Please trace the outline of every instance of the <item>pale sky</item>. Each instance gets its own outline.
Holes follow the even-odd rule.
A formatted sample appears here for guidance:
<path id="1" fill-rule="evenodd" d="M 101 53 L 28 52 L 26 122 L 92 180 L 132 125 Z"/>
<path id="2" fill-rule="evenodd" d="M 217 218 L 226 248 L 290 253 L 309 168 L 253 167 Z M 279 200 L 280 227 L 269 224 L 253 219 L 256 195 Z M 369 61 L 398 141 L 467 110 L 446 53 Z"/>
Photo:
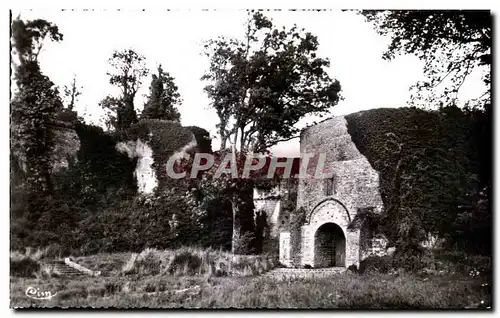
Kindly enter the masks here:
<path id="1" fill-rule="evenodd" d="M 110 70 L 107 63 L 114 49 L 131 48 L 146 57 L 148 68 L 154 73 L 159 62 L 174 78 L 184 102 L 178 108 L 181 114 L 181 121 L 184 126 L 194 125 L 207 129 L 215 138 L 218 119 L 214 111 L 209 108 L 209 100 L 202 90 L 205 84 L 200 79 L 208 67 L 208 60 L 203 54 L 203 41 L 221 36 L 242 37 L 246 11 L 227 10 L 209 11 L 193 10 L 175 11 L 147 10 L 143 12 L 138 10 L 76 11 L 21 11 L 21 18 L 27 20 L 42 18 L 56 24 L 64 35 L 63 42 L 47 44 L 40 56 L 41 69 L 58 86 L 68 85 L 76 74 L 77 84 L 83 88 L 76 110 L 90 122 L 100 125 L 104 113 L 98 104 L 105 96 L 118 92 L 109 84 L 106 72 Z M 263 13 L 272 19 L 276 26 L 291 26 L 295 23 L 318 37 L 319 45 L 318 56 L 330 58 L 329 74 L 340 81 L 344 98 L 333 110 L 331 115 L 343 115 L 372 108 L 405 106 L 410 95 L 408 88 L 422 77 L 422 62 L 413 56 L 401 56 L 390 62 L 382 60 L 382 54 L 390 39 L 379 36 L 364 19 L 353 12 L 330 11 L 316 12 L 271 11 Z M 283 156 L 299 156 L 299 140 L 295 139 L 277 146 L 273 149 L 275 154 Z M 135 101 L 136 107 L 142 109 L 151 78 L 144 79 Z M 476 83 L 464 86 L 462 90 L 475 97 L 481 88 L 475 78 Z M 300 122 L 301 127 L 312 120 L 306 119 Z M 214 149 L 219 146 L 218 140 L 214 140 Z M 13 17 L 17 17 L 17 12 L 13 12 Z"/>

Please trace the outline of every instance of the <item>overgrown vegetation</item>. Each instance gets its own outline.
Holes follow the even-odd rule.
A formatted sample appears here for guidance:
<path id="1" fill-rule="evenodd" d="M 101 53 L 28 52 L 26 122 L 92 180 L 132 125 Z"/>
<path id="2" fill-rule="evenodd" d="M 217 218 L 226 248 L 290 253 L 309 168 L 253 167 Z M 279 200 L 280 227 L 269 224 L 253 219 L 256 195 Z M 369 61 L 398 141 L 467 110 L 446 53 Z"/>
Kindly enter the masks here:
<path id="1" fill-rule="evenodd" d="M 380 189 L 385 208 L 385 211 L 379 223 L 384 233 L 400 253 L 411 255 L 421 254 L 420 244 L 429 233 L 446 239 L 448 245 L 468 250 L 470 252 L 491 255 L 491 213 L 487 200 L 491 177 L 480 171 L 488 161 L 478 151 L 484 144 L 484 138 L 491 138 L 487 129 L 477 130 L 478 123 L 489 124 L 476 112 L 459 109 L 455 107 L 449 107 L 434 111 L 427 111 L 414 108 L 388 109 L 376 109 L 347 116 L 348 130 L 360 152 L 367 157 L 372 166 L 380 173 Z"/>
<path id="2" fill-rule="evenodd" d="M 218 127 L 222 145 L 213 168 L 195 180 L 174 181 L 166 177 L 165 164 L 176 151 L 213 153 L 210 134 L 201 127 L 182 127 L 176 106 L 182 102 L 174 79 L 160 67 L 152 78 L 149 95 L 142 115 L 136 112 L 134 98 L 147 72 L 145 58 L 131 49 L 113 52 L 110 61 L 113 70 L 108 73 L 110 83 L 121 90 L 120 96 L 107 96 L 100 104 L 108 113 L 107 130 L 87 124 L 73 110 L 80 92 L 75 83 L 64 93 L 69 100 L 65 109 L 57 88 L 39 67 L 38 58 L 45 40 L 62 41 L 63 36 L 54 24 L 40 19 L 24 22 L 17 18 L 12 25 L 13 48 L 17 58 L 14 73 L 17 89 L 11 101 L 11 249 L 22 252 L 27 247 L 50 248 L 54 256 L 98 254 L 108 252 L 139 253 L 125 262 L 122 274 L 169 275 L 207 274 L 224 277 L 236 273 L 262 273 L 268 266 L 253 258 L 229 259 L 227 253 L 182 248 L 186 245 L 232 251 L 237 254 L 262 253 L 266 215 L 254 209 L 252 195 L 254 187 L 271 188 L 280 182 L 279 178 L 257 182 L 230 178 L 214 178 L 214 172 L 220 166 L 229 142 L 239 168 L 249 152 L 267 153 L 269 147 L 280 141 L 292 139 L 298 131 L 296 123 L 308 114 L 325 114 L 341 100 L 339 82 L 327 75 L 328 59 L 315 56 L 320 44 L 315 36 L 297 27 L 278 29 L 260 12 L 250 14 L 244 41 L 221 38 L 207 42 L 206 51 L 211 65 L 203 79 L 209 81 L 205 89 L 219 118 Z M 491 64 L 491 22 L 487 13 L 451 15 L 447 13 L 363 12 L 382 34 L 390 30 L 392 42 L 385 57 L 391 58 L 398 52 L 415 53 L 426 62 L 424 70 L 431 80 L 416 86 L 419 90 L 440 84 L 445 77 L 452 74 L 451 88 L 445 91 L 446 98 L 432 100 L 442 106 L 434 112 L 413 108 L 373 110 L 347 116 L 349 132 L 357 146 L 379 173 L 385 210 L 381 217 L 364 213 L 372 227 L 378 227 L 396 248 L 395 257 L 369 258 L 362 265 L 361 272 L 390 272 L 401 268 L 408 272 L 417 272 L 430 267 L 439 271 L 443 264 L 430 259 L 420 245 L 429 233 L 444 238 L 448 249 L 471 255 L 485 263 L 491 252 L 491 157 L 492 113 L 489 92 L 477 99 L 475 108 L 453 106 L 459 89 L 474 66 L 483 69 Z M 117 151 L 117 144 L 139 139 L 153 149 L 154 168 L 159 181 L 156 194 L 138 197 L 134 171 L 138 160 Z M 77 133 L 81 146 L 75 157 L 70 155 L 68 168 L 55 172 L 51 155 L 56 147 L 55 127 L 62 125 Z M 292 232 L 292 256 L 299 257 L 300 231 L 306 211 L 295 209 L 295 197 L 283 200 L 284 214 L 291 213 L 280 229 Z M 30 251 L 11 255 L 12 274 L 16 276 L 52 275 Z M 446 72 L 438 74 L 431 56 L 441 50 L 447 55 L 454 46 L 466 43 L 464 55 L 438 61 Z M 75 295 L 112 295 L 127 288 L 113 283 L 92 292 L 78 290 Z M 455 260 L 456 267 L 472 271 L 478 266 Z M 402 303 L 418 307 L 428 300 L 412 302 L 405 299 Z M 424 38 L 414 22 L 429 30 Z M 439 35 L 453 35 L 450 46 Z M 483 81 L 490 85 L 490 74 L 484 74 Z M 179 168 L 191 162 L 180 160 Z M 163 250 L 180 248 L 176 253 Z M 252 301 L 260 303 L 258 294 Z M 69 290 L 63 298 L 73 295 Z"/>
<path id="3" fill-rule="evenodd" d="M 233 276 L 252 276 L 264 273 L 270 270 L 276 266 L 276 260 L 271 256 L 266 255 L 250 256 L 234 256 L 228 252 L 220 250 L 191 248 L 183 247 L 176 250 L 166 250 L 146 249 L 138 254 L 132 254 L 122 269 L 122 275 L 130 275 L 139 274 L 140 276 L 151 275 L 160 275 L 189 276 L 202 275 L 210 277 Z"/>

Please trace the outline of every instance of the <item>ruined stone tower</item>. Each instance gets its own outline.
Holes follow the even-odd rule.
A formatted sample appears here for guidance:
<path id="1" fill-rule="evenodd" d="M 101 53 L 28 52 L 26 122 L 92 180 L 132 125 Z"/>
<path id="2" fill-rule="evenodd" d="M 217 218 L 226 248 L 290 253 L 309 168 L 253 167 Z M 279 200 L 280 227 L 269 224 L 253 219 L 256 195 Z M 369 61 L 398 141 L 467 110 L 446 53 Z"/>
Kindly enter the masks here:
<path id="1" fill-rule="evenodd" d="M 381 213 L 383 204 L 379 191 L 379 175 L 371 166 L 367 159 L 359 152 L 348 133 L 346 119 L 342 116 L 329 119 L 302 131 L 300 139 L 300 147 L 301 153 L 325 153 L 325 169 L 333 173 L 333 177 L 324 179 L 315 178 L 314 171 L 308 171 L 306 178 L 300 179 L 298 187 L 297 208 L 305 212 L 304 220 L 298 232 L 281 231 L 280 236 L 280 262 L 286 266 L 315 267 L 348 267 L 352 265 L 358 266 L 361 260 L 372 254 L 381 254 L 384 249 L 383 239 L 374 237 L 370 230 L 363 226 L 363 222 L 353 222 L 359 210 L 364 209 L 370 209 L 376 213 Z M 295 240 L 296 246 L 292 246 Z"/>

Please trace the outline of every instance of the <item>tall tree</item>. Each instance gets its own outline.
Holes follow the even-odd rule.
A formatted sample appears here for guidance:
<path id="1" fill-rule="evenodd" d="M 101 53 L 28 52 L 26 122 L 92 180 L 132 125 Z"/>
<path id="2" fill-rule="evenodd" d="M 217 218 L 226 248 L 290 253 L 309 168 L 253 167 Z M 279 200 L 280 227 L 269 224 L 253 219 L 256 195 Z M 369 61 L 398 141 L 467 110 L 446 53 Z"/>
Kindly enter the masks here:
<path id="1" fill-rule="evenodd" d="M 25 22 L 18 18 L 12 22 L 12 41 L 18 60 L 14 73 L 17 89 L 12 99 L 10 112 L 11 120 L 11 147 L 13 152 L 23 165 L 26 172 L 26 182 L 29 189 L 32 193 L 50 193 L 52 188 L 51 176 L 52 166 L 50 158 L 54 145 L 54 138 L 51 128 L 57 114 L 63 107 L 58 91 L 53 82 L 42 73 L 38 61 L 38 57 L 47 38 L 58 43 L 63 37 L 56 25 L 41 19 Z"/>
<path id="2" fill-rule="evenodd" d="M 176 106 L 182 102 L 177 87 L 174 82 L 174 78 L 167 72 L 163 70 L 161 64 L 158 67 L 158 74 L 153 74 L 150 89 L 150 93 L 141 116 L 142 118 L 151 119 L 158 119 L 180 121 L 180 114 L 176 108 Z"/>
<path id="3" fill-rule="evenodd" d="M 222 143 L 222 149 L 225 149 L 227 141 L 236 146 L 242 151 L 252 150 L 259 152 L 281 141 L 296 137 L 300 129 L 294 125 L 307 114 L 322 115 L 339 102 L 340 82 L 331 79 L 325 70 L 329 65 L 329 60 L 315 56 L 319 45 L 317 37 L 294 26 L 288 30 L 275 28 L 269 19 L 258 12 L 252 14 L 246 25 L 246 30 L 244 40 L 220 38 L 206 43 L 206 54 L 210 60 L 210 69 L 202 78 L 211 82 L 204 88 L 212 101 L 211 106 L 216 110 L 220 120 L 219 127 Z"/>
<path id="4" fill-rule="evenodd" d="M 132 124 L 137 122 L 137 114 L 134 105 L 134 98 L 141 84 L 142 78 L 147 75 L 148 71 L 145 65 L 145 57 L 130 49 L 119 51 L 114 51 L 111 58 L 109 59 L 109 63 L 114 71 L 106 73 L 109 77 L 109 82 L 120 89 L 122 94 L 119 98 L 115 99 L 114 106 L 116 110 L 116 122 L 115 129 L 120 130 L 127 129 Z"/>
<path id="5" fill-rule="evenodd" d="M 491 83 L 491 47 L 492 17 L 490 11 L 480 10 L 448 10 L 444 11 L 428 10 L 401 11 L 397 10 L 386 11 L 364 10 L 360 12 L 373 24 L 377 32 L 383 35 L 388 35 L 391 39 L 390 45 L 382 57 L 390 61 L 398 54 L 414 54 L 424 61 L 424 74 L 428 79 L 417 83 L 413 86 L 412 101 L 422 100 L 431 105 L 437 103 L 442 105 L 453 104 L 457 103 L 457 95 L 466 79 L 474 70 L 482 73 L 482 78 L 486 87 L 484 93 L 476 98 L 469 101 L 469 106 L 482 106 L 491 103 L 490 87 Z"/>
<path id="6" fill-rule="evenodd" d="M 325 69 L 329 66 L 329 60 L 315 56 L 319 45 L 317 37 L 294 26 L 288 30 L 284 27 L 280 29 L 274 27 L 272 21 L 258 12 L 249 15 L 243 40 L 223 38 L 209 41 L 206 45 L 206 55 L 210 61 L 209 71 L 201 78 L 209 82 L 205 89 L 220 120 L 218 127 L 222 143 L 221 150 L 225 151 L 228 141 L 232 146 L 233 162 L 241 161 L 248 152 L 263 152 L 276 143 L 296 137 L 300 129 L 294 125 L 307 114 L 324 114 L 340 100 L 340 83 L 330 78 Z M 233 253 L 246 253 L 249 249 L 246 238 L 254 232 L 254 219 L 252 201 L 252 184 L 246 179 L 235 180 L 230 178 L 225 182 L 217 181 L 231 201 L 233 210 Z"/>

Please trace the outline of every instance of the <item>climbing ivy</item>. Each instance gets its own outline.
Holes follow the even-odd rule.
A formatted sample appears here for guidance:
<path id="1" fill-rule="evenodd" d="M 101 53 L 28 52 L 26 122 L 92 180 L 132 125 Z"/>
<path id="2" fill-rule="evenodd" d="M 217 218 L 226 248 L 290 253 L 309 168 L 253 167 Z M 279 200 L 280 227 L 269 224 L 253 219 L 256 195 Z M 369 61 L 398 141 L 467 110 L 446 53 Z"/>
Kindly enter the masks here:
<path id="1" fill-rule="evenodd" d="M 187 145 L 193 140 L 193 133 L 189 129 L 182 127 L 180 123 L 172 121 L 168 121 L 156 119 L 144 119 L 134 124 L 124 133 L 120 136 L 122 141 L 135 141 L 140 140 L 151 147 L 154 161 L 153 165 L 158 181 L 158 191 L 178 185 L 178 183 L 168 177 L 166 171 L 166 165 L 170 157 L 176 152 L 180 150 Z"/>
<path id="2" fill-rule="evenodd" d="M 375 109 L 346 116 L 349 133 L 360 152 L 365 155 L 372 166 L 380 173 L 380 190 L 385 209 L 381 219 L 382 226 L 387 237 L 400 251 L 416 252 L 428 233 L 450 238 L 453 231 L 456 218 L 470 203 L 471 199 L 469 195 L 477 185 L 477 170 L 469 142 L 470 124 L 465 113 L 455 107 L 449 107 L 436 111 L 429 111 L 413 108 L 387 109 Z"/>

